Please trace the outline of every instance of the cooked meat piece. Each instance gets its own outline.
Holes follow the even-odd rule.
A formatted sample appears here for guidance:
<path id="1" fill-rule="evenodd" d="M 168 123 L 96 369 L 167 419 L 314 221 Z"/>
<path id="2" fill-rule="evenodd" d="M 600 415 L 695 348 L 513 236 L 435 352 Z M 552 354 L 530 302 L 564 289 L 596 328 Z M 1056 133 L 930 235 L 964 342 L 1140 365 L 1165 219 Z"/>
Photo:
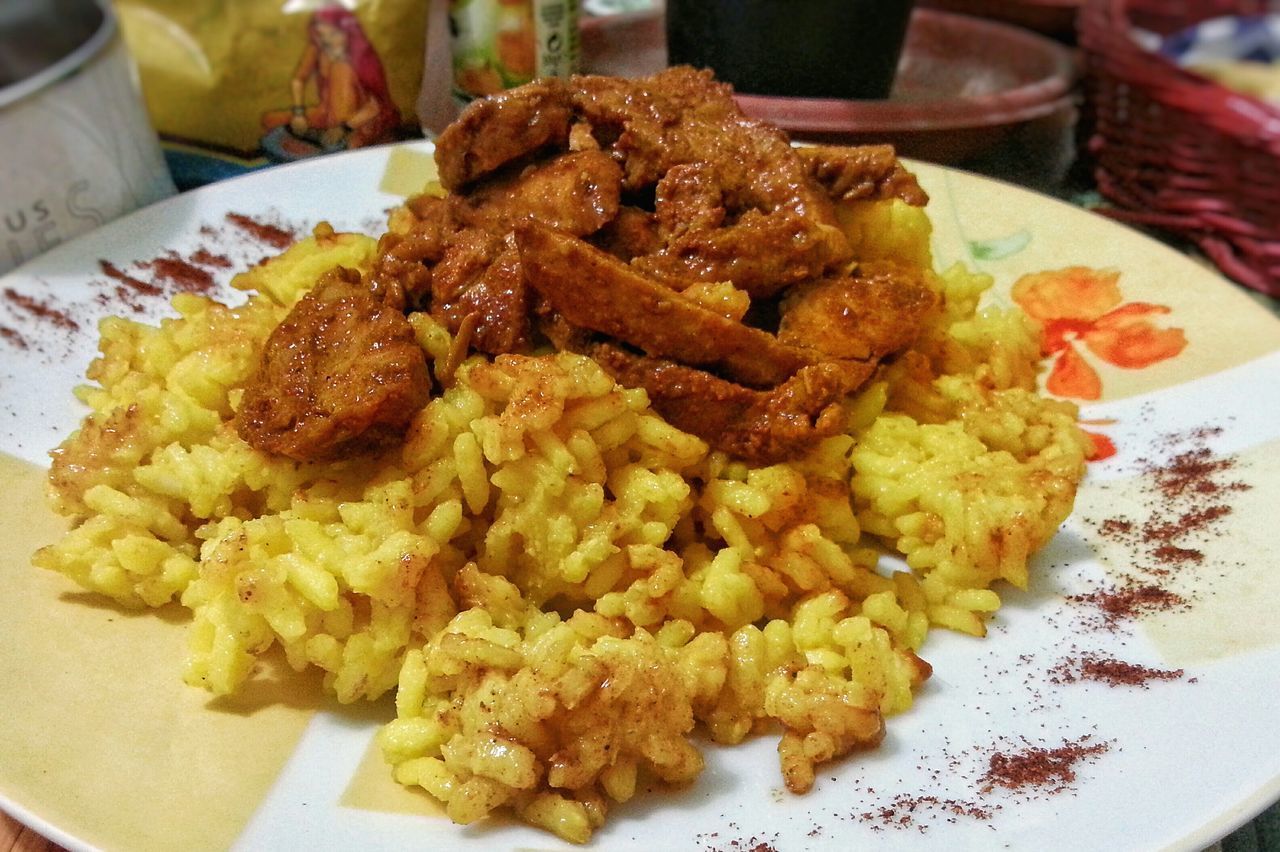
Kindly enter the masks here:
<path id="1" fill-rule="evenodd" d="M 903 167 L 891 145 L 844 146 L 815 145 L 796 149 L 812 176 L 824 186 L 832 198 L 841 201 L 886 199 L 896 197 L 914 206 L 924 206 L 929 198 L 919 185 L 915 176 Z"/>
<path id="2" fill-rule="evenodd" d="M 679 66 L 640 80 L 580 76 L 571 81 L 576 108 L 596 125 L 616 128 L 611 150 L 624 162 L 624 188 L 641 189 L 656 185 L 656 208 L 666 246 L 636 263 L 654 275 L 692 276 L 705 281 L 727 280 L 756 296 L 766 296 L 788 285 L 839 270 L 851 257 L 851 248 L 837 225 L 833 203 L 782 131 L 746 118 L 733 100 L 731 87 L 713 82 L 711 74 Z"/>
<path id="3" fill-rule="evenodd" d="M 411 216 L 406 230 L 385 232 L 379 239 L 378 252 L 371 278 L 380 285 L 395 283 L 402 288 L 410 304 L 417 304 L 429 294 L 432 276 L 431 265 L 440 260 L 447 242 L 458 230 L 451 203 L 445 198 L 424 195 L 409 199 L 405 204 Z"/>
<path id="4" fill-rule="evenodd" d="M 620 196 L 621 169 L 611 157 L 599 150 L 565 154 L 485 181 L 466 194 L 450 196 L 456 218 L 464 225 L 483 228 L 494 233 L 505 234 L 520 220 L 529 217 L 581 237 L 596 231 L 617 216 Z"/>
<path id="5" fill-rule="evenodd" d="M 452 235 L 441 252 L 438 261 L 432 271 L 431 306 L 432 312 L 438 320 L 444 316 L 449 304 L 460 297 L 467 289 L 478 281 L 484 270 L 497 256 L 504 246 L 502 237 L 479 228 L 467 228 Z"/>
<path id="6" fill-rule="evenodd" d="M 303 461 L 332 459 L 387 445 L 399 439 L 411 419 L 429 398 L 430 386 L 426 357 L 399 305 L 389 305 L 373 294 L 355 271 L 339 268 L 323 276 L 310 293 L 302 298 L 267 339 L 258 369 L 247 385 L 235 421 L 238 433 L 251 447 Z"/>
<path id="7" fill-rule="evenodd" d="M 707 282 L 727 281 L 750 294 L 753 299 L 767 298 L 790 286 L 839 270 L 849 259 L 849 244 L 841 230 L 824 224 L 819 226 L 788 208 L 765 214 L 754 210 L 746 212 L 733 227 L 690 229 L 668 241 L 665 247 L 652 254 L 636 258 L 632 263 L 639 269 L 653 276 L 689 279 Z"/>
<path id="8" fill-rule="evenodd" d="M 606 352 L 618 374 L 649 390 L 661 412 L 723 448 L 755 460 L 785 458 L 837 427 L 837 401 L 871 375 L 875 360 L 909 344 L 935 299 L 917 275 L 885 265 L 849 271 L 853 252 L 837 221 L 836 203 L 894 197 L 922 205 L 925 195 L 888 146 L 792 148 L 786 133 L 743 116 L 728 86 L 716 83 L 710 73 L 682 67 L 633 80 L 590 76 L 540 81 L 476 103 L 439 140 L 436 153 L 442 181 L 454 194 L 442 202 L 415 202 L 413 224 L 397 244 L 389 240 L 379 266 L 409 276 L 413 295 L 429 284 L 431 313 L 475 348 L 494 354 L 530 347 L 532 321 L 556 348 Z"/>
<path id="9" fill-rule="evenodd" d="M 662 239 L 659 233 L 656 215 L 638 207 L 625 205 L 620 208 L 617 216 L 609 223 L 592 237 L 591 242 L 607 252 L 628 262 L 637 256 L 654 253 L 662 248 Z"/>
<path id="10" fill-rule="evenodd" d="M 431 315 L 456 335 L 469 315 L 474 315 L 471 342 L 477 350 L 492 354 L 519 351 L 528 347 L 530 341 L 529 294 L 513 239 L 479 228 L 468 228 L 456 234 L 448 243 L 439 262 L 432 271 Z"/>
<path id="11" fill-rule="evenodd" d="M 812 180 L 783 130 L 745 117 L 733 99 L 731 86 L 715 82 L 711 72 L 678 66 L 638 80 L 586 75 L 570 79 L 574 108 L 597 128 L 597 138 L 603 128 L 616 138 L 609 147 L 624 161 L 624 188 L 637 189 L 653 186 L 674 166 L 697 163 L 707 164 L 715 170 L 715 181 L 726 194 L 727 206 L 743 210 L 757 208 L 767 212 L 784 206 L 809 216 L 816 222 L 835 225 L 830 199 Z"/>
<path id="12" fill-rule="evenodd" d="M 496 354 L 526 348 L 529 342 L 528 298 L 514 250 L 503 255 L 501 242 L 518 220 L 531 216 L 576 234 L 591 234 L 616 216 L 619 203 L 620 168 L 609 156 L 596 150 L 564 155 L 484 180 L 467 193 L 438 198 L 417 197 L 406 205 L 411 215 L 407 232 L 385 235 L 380 242 L 380 253 L 374 269 L 374 281 L 402 281 L 412 304 L 429 304 L 432 314 L 456 334 L 465 316 L 476 314 L 472 343 L 482 351 Z M 501 257 L 501 266 L 489 269 Z"/>
<path id="13" fill-rule="evenodd" d="M 545 78 L 489 97 L 475 100 L 441 133 L 436 142 L 435 156 L 441 183 L 448 190 L 457 191 L 470 182 L 514 161 L 550 146 L 562 149 L 568 145 L 572 113 L 567 87 L 564 81 L 556 78 Z"/>
<path id="14" fill-rule="evenodd" d="M 576 234 L 591 234 L 616 216 L 619 203 L 620 167 L 607 155 L 596 150 L 569 154 L 488 177 L 465 194 L 413 199 L 407 207 L 412 215 L 407 233 L 387 235 L 382 239 L 373 277 L 377 281 L 402 280 L 412 304 L 425 306 L 456 335 L 466 317 L 471 316 L 472 346 L 490 354 L 523 350 L 530 344 L 529 299 L 514 247 L 504 253 L 503 244 L 515 223 L 530 215 Z"/>
<path id="15" fill-rule="evenodd" d="M 655 409 L 675 427 L 699 436 L 718 449 L 756 464 L 772 464 L 802 455 L 823 438 L 839 433 L 845 419 L 839 401 L 866 382 L 874 372 L 875 365 L 859 361 L 845 362 L 831 361 L 804 367 L 784 383 L 768 391 L 751 390 L 700 370 L 665 360 L 633 355 L 607 343 L 589 347 L 589 354 L 624 386 L 645 388 Z"/>
<path id="16" fill-rule="evenodd" d="M 861 265 L 855 274 L 801 285 L 789 290 L 782 301 L 778 340 L 791 345 L 813 347 L 834 358 L 880 358 L 908 347 L 918 334 L 925 318 L 937 303 L 937 296 L 924 282 L 919 271 L 891 263 Z"/>
<path id="17" fill-rule="evenodd" d="M 543 301 L 534 307 L 539 332 L 546 338 L 557 351 L 568 351 L 585 353 L 592 340 L 596 336 L 593 332 L 573 325 Z"/>
<path id="18" fill-rule="evenodd" d="M 648 354 L 717 369 L 748 386 L 769 387 L 778 384 L 815 359 L 813 352 L 782 344 L 766 332 L 729 319 L 643 275 L 612 256 L 576 238 L 532 221 L 525 221 L 515 231 L 526 280 L 568 323 L 605 334 L 644 350 Z"/>
<path id="19" fill-rule="evenodd" d="M 507 244 L 494 258 L 475 281 L 454 300 L 438 307 L 451 331 L 456 333 L 469 315 L 474 315 L 471 347 L 491 355 L 522 351 L 530 347 L 530 295 L 521 266 L 519 253 L 513 244 Z"/>
<path id="20" fill-rule="evenodd" d="M 707 163 L 677 165 L 670 169 L 658 183 L 655 192 L 655 211 L 661 237 L 668 241 L 692 231 L 703 231 L 718 228 L 723 224 L 726 216 L 723 195 L 713 170 Z"/>

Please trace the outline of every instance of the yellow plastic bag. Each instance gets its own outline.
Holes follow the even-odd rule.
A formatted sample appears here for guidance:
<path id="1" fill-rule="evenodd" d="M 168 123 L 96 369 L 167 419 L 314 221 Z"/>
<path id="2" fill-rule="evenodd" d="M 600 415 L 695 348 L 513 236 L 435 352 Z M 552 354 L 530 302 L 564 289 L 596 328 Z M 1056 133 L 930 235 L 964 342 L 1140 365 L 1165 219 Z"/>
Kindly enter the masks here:
<path id="1" fill-rule="evenodd" d="M 263 161 L 281 162 L 388 141 L 418 132 L 414 104 L 421 84 L 428 0 L 201 0 L 115 0 L 126 38 L 138 64 L 146 102 L 155 126 L 166 143 L 191 153 L 254 166 Z"/>

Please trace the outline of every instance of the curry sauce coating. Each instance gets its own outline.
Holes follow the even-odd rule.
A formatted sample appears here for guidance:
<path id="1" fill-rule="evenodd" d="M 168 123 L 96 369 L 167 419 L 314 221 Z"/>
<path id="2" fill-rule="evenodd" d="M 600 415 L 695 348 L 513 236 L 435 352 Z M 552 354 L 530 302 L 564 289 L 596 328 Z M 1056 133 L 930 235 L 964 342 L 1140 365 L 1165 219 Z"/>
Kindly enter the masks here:
<path id="1" fill-rule="evenodd" d="M 574 325 L 602 333 L 643 349 L 649 355 L 666 356 L 683 363 L 715 366 L 747 386 L 766 387 L 780 384 L 802 367 L 813 362 L 818 354 L 797 346 L 783 345 L 774 335 L 727 318 L 645 276 L 610 255 L 542 224 L 527 222 L 515 232 L 527 280 L 549 304 Z"/>
<path id="2" fill-rule="evenodd" d="M 813 345 L 832 358 L 882 358 L 905 349 L 913 342 L 926 318 L 939 302 L 938 294 L 924 282 L 920 271 L 891 261 L 862 264 L 853 274 L 809 282 L 790 289 L 783 298 L 777 337 L 781 343 L 793 345 Z"/>
<path id="3" fill-rule="evenodd" d="M 854 146 L 820 145 L 807 145 L 796 148 L 796 153 L 806 165 L 811 176 L 821 183 L 832 198 L 841 201 L 850 201 L 880 198 L 898 198 L 914 206 L 924 206 L 929 199 L 912 174 L 898 160 L 893 146 L 883 144 Z"/>
<path id="4" fill-rule="evenodd" d="M 549 78 L 474 101 L 462 115 L 442 132 L 437 142 L 436 159 L 442 185 L 450 191 L 457 191 L 467 184 L 513 161 L 550 145 L 566 145 L 569 137 L 572 113 L 564 81 L 554 78 Z"/>
<path id="5" fill-rule="evenodd" d="M 604 339 L 628 365 L 612 370 L 621 382 L 662 394 L 664 414 L 720 448 L 752 461 L 777 460 L 813 444 L 835 398 L 856 389 L 870 374 L 875 361 L 901 350 L 916 336 L 935 296 L 911 270 L 856 270 L 851 243 L 839 224 L 836 203 L 893 198 L 920 205 L 928 199 L 888 146 L 794 148 L 784 132 L 743 115 L 730 88 L 707 73 L 679 66 L 638 80 L 587 76 L 541 81 L 475 103 L 438 139 L 436 158 L 447 197 L 412 199 L 406 232 L 388 238 L 373 277 L 401 280 L 413 307 L 424 309 L 474 349 L 492 355 L 530 351 L 542 341 L 583 353 Z M 740 297 L 742 311 L 719 313 L 696 296 L 709 287 Z"/>
<path id="6" fill-rule="evenodd" d="M 411 419 L 429 398 L 431 385 L 425 356 L 397 299 L 374 294 L 356 272 L 340 267 L 326 274 L 293 308 L 267 339 L 258 369 L 248 383 L 234 423 L 240 436 L 253 447 L 302 461 L 336 458 L 398 442 Z"/>
<path id="7" fill-rule="evenodd" d="M 803 455 L 824 438 L 838 433 L 845 423 L 840 401 L 865 383 L 875 372 L 875 364 L 857 361 L 827 361 L 803 367 L 787 380 L 768 390 L 754 390 L 673 361 L 631 354 L 611 344 L 599 344 L 589 347 L 587 352 L 624 386 L 645 388 L 655 409 L 674 426 L 695 435 L 706 436 L 715 447 L 758 464 L 773 464 Z"/>

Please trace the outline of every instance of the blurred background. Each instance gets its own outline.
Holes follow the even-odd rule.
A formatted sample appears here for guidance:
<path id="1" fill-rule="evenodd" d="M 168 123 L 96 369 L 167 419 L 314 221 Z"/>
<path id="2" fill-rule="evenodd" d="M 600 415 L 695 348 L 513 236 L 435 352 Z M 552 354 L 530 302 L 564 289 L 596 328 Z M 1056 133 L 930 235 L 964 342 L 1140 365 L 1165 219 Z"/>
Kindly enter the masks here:
<path id="1" fill-rule="evenodd" d="M 0 142 L 19 154 L 0 167 L 7 229 L 0 271 L 93 225 L 169 194 L 272 165 L 439 132 L 469 98 L 501 90 L 544 74 L 588 73 L 645 74 L 667 65 L 669 41 L 677 60 L 709 65 L 736 85 L 744 111 L 784 127 L 797 141 L 892 142 L 901 154 L 995 176 L 1098 210 L 1192 249 L 1249 289 L 1280 293 L 1280 2 L 1269 0 L 839 0 L 672 0 L 669 16 L 662 0 L 152 0 L 5 0 L 0 5 Z M 745 8 L 757 16 L 735 24 Z"/>

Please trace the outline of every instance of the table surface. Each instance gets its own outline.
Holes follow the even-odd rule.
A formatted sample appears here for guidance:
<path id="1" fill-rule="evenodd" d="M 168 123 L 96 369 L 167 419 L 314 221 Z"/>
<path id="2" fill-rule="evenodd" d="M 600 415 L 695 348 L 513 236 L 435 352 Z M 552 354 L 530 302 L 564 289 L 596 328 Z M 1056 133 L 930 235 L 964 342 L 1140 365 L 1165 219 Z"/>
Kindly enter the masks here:
<path id="1" fill-rule="evenodd" d="M 0 852 L 50 852 L 50 850 L 59 850 L 63 848 L 46 839 L 31 829 L 19 823 L 7 815 L 0 812 Z"/>

